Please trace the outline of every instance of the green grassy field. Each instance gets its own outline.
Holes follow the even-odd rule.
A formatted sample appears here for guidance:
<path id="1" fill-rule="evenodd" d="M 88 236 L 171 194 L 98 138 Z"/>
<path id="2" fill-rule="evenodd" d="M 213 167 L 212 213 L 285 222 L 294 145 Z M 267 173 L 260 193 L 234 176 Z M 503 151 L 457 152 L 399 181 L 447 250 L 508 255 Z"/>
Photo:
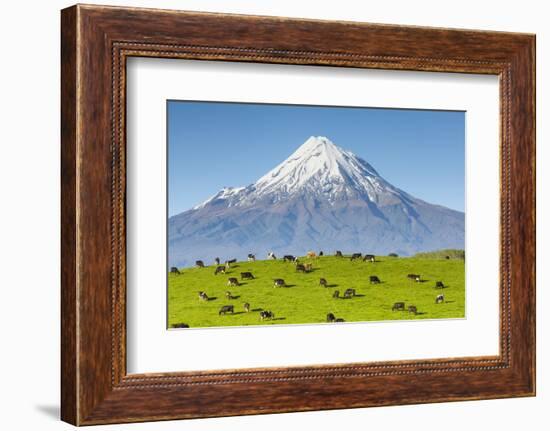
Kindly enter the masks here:
<path id="1" fill-rule="evenodd" d="M 348 322 L 417 319 L 463 318 L 465 314 L 465 301 L 464 260 L 458 259 L 377 256 L 378 262 L 374 263 L 326 256 L 314 259 L 301 258 L 300 262 L 313 262 L 313 271 L 305 274 L 296 272 L 294 264 L 279 260 L 275 261 L 238 262 L 225 274 L 214 275 L 215 265 L 204 268 L 183 268 L 180 275 L 168 274 L 168 324 L 185 323 L 192 327 L 208 327 L 285 324 L 324 323 L 329 312 Z M 256 279 L 243 281 L 240 287 L 227 287 L 228 277 L 237 277 L 240 281 L 240 272 L 251 271 Z M 418 311 L 417 316 L 406 311 L 392 311 L 392 305 L 396 302 L 405 302 L 406 306 L 415 305 Z M 341 296 L 347 288 L 354 288 L 358 296 L 347 299 L 334 299 L 331 294 L 338 289 Z M 258 312 L 262 310 L 272 310 L 276 319 L 260 321 Z M 218 312 L 223 305 L 234 305 L 235 313 L 219 316 Z M 273 288 L 274 278 L 283 278 L 289 287 Z M 421 274 L 422 282 L 418 283 L 406 278 L 409 273 Z M 206 302 L 198 299 L 198 291 L 205 291 L 211 300 Z M 445 294 L 445 303 L 435 305 L 435 297 L 439 294 Z M 369 275 L 377 275 L 382 283 L 370 285 Z M 329 288 L 319 286 L 319 277 L 326 278 Z M 435 281 L 443 281 L 446 287 L 442 289 L 435 289 Z M 242 306 L 246 302 L 250 304 L 251 311 L 247 314 Z M 225 291 L 230 291 L 235 298 L 227 301 Z"/>

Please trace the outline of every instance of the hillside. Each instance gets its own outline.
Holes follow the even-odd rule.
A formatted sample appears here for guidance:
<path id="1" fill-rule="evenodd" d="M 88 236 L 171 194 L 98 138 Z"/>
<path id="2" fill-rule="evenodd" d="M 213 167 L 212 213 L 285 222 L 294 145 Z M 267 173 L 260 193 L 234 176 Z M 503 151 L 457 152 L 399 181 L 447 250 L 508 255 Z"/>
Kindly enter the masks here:
<path id="1" fill-rule="evenodd" d="M 168 285 L 169 306 L 168 310 L 169 324 L 184 323 L 194 327 L 319 323 L 325 322 L 327 313 L 333 313 L 347 322 L 416 319 L 461 318 L 465 315 L 464 261 L 455 259 L 450 260 L 411 258 L 396 258 L 379 256 L 376 263 L 357 261 L 351 262 L 348 258 L 324 257 L 312 260 L 314 268 L 309 274 L 296 273 L 294 264 L 280 260 L 274 261 L 239 262 L 226 274 L 214 275 L 214 267 L 181 269 L 181 275 L 169 274 Z M 251 271 L 256 279 L 245 281 L 238 287 L 227 287 L 228 277 L 240 277 L 240 272 Z M 390 310 L 395 302 L 404 302 L 408 305 L 417 305 L 418 315 Z M 358 296 L 347 299 L 332 299 L 333 292 L 338 289 L 341 295 L 348 288 L 355 288 Z M 275 314 L 275 320 L 259 321 L 260 310 L 272 310 Z M 219 316 L 218 312 L 223 305 L 234 305 L 236 314 Z M 273 288 L 274 278 L 283 278 L 289 287 Z M 405 276 L 410 273 L 419 273 L 422 277 L 422 282 L 416 283 Z M 205 291 L 210 298 L 208 302 L 198 300 L 198 291 Z M 435 297 L 442 292 L 447 300 L 444 304 L 435 304 Z M 370 285 L 369 275 L 377 275 L 382 283 Z M 330 287 L 319 287 L 319 277 L 326 278 Z M 443 281 L 446 287 L 442 289 L 435 289 L 435 281 Z M 243 305 L 246 301 L 250 304 L 252 311 L 248 313 L 244 312 Z M 225 291 L 229 291 L 236 299 L 226 300 Z"/>
<path id="2" fill-rule="evenodd" d="M 194 208 L 169 218 L 168 226 L 169 266 L 189 266 L 197 259 L 211 261 L 215 257 L 244 259 L 249 252 L 266 257 L 266 252 L 304 254 L 309 250 L 364 250 L 381 255 L 393 252 L 405 256 L 424 251 L 446 248 L 464 248 L 464 213 L 425 202 L 392 185 L 379 174 L 374 167 L 352 153 L 337 146 L 326 137 L 311 137 L 285 160 L 252 184 L 245 187 L 227 187 Z"/>

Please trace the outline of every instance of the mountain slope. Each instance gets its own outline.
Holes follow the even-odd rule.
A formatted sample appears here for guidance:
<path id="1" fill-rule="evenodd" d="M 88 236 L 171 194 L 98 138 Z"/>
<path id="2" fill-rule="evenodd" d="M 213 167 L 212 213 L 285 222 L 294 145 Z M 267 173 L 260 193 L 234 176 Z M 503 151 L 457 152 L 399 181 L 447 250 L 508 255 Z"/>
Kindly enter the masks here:
<path id="1" fill-rule="evenodd" d="M 333 252 L 337 249 L 347 252 L 357 251 L 379 254 L 394 252 L 404 255 L 440 248 L 464 248 L 464 214 L 441 206 L 433 205 L 416 198 L 393 186 L 378 174 L 372 166 L 352 153 L 336 146 L 326 137 L 311 137 L 287 159 L 248 187 L 225 188 L 201 204 L 169 219 L 169 266 L 187 266 L 199 258 L 211 263 L 214 257 L 243 259 L 247 253 L 256 253 L 261 258 L 269 251 L 299 255 L 311 250 Z"/>

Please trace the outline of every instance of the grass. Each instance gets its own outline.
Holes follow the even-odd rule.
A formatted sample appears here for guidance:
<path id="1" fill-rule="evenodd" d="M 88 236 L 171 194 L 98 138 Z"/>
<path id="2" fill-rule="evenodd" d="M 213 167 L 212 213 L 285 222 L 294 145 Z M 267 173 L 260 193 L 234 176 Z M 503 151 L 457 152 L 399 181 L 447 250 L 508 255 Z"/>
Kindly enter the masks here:
<path id="1" fill-rule="evenodd" d="M 443 259 L 464 259 L 465 255 L 465 251 L 458 249 L 442 249 L 444 250 L 439 250 L 428 252 L 417 253 L 414 257 L 420 258 Z"/>
<path id="2" fill-rule="evenodd" d="M 192 327 L 204 327 L 320 323 L 326 322 L 327 312 L 348 322 L 418 319 L 463 318 L 465 314 L 465 300 L 464 261 L 460 259 L 449 259 L 410 257 L 404 258 L 383 256 L 377 257 L 378 262 L 372 263 L 328 256 L 315 259 L 300 258 L 300 262 L 313 262 L 313 271 L 305 274 L 296 272 L 294 264 L 279 260 L 275 261 L 238 262 L 225 274 L 214 275 L 215 265 L 204 268 L 183 268 L 180 275 L 168 274 L 168 324 L 185 323 Z M 251 271 L 255 280 L 244 280 L 240 287 L 228 287 L 227 282 L 229 277 L 237 277 L 240 281 L 240 272 Z M 391 311 L 394 302 L 405 302 L 406 306 L 415 305 L 418 311 L 417 316 L 406 311 Z M 358 296 L 347 299 L 334 299 L 331 294 L 338 289 L 341 296 L 347 288 L 354 288 Z M 270 310 L 276 315 L 274 320 L 259 321 L 260 310 Z M 235 313 L 219 316 L 218 312 L 223 305 L 234 305 Z M 273 288 L 274 278 L 283 278 L 289 287 Z M 417 283 L 406 278 L 409 273 L 421 274 L 422 282 Z M 198 299 L 198 291 L 205 291 L 211 300 L 206 302 Z M 435 297 L 439 294 L 445 294 L 445 303 L 435 305 Z M 377 275 L 382 283 L 370 285 L 369 275 Z M 319 286 L 319 277 L 325 278 L 330 287 Z M 445 289 L 435 289 L 435 281 L 443 281 Z M 251 311 L 247 314 L 242 306 L 245 302 L 250 304 Z M 235 298 L 227 301 L 225 291 L 230 291 Z"/>

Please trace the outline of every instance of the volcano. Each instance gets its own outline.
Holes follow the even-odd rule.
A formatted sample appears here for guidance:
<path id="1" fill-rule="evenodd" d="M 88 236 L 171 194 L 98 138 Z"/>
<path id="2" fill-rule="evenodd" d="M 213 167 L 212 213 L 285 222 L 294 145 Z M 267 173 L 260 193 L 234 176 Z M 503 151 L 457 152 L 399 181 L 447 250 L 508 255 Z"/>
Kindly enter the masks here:
<path id="1" fill-rule="evenodd" d="M 465 213 L 423 201 L 390 184 L 368 163 L 354 154 L 339 147 L 325 137 L 312 136 L 284 161 L 260 178 L 253 184 L 243 187 L 226 187 L 199 205 L 168 219 L 168 233 L 169 266 L 189 266 L 199 259 L 210 262 L 215 258 L 244 260 L 249 252 L 265 259 L 266 253 L 302 255 L 311 250 L 329 253 L 340 250 L 345 253 L 358 252 L 382 255 L 390 253 L 409 255 L 419 252 L 447 248 L 464 248 Z"/>

